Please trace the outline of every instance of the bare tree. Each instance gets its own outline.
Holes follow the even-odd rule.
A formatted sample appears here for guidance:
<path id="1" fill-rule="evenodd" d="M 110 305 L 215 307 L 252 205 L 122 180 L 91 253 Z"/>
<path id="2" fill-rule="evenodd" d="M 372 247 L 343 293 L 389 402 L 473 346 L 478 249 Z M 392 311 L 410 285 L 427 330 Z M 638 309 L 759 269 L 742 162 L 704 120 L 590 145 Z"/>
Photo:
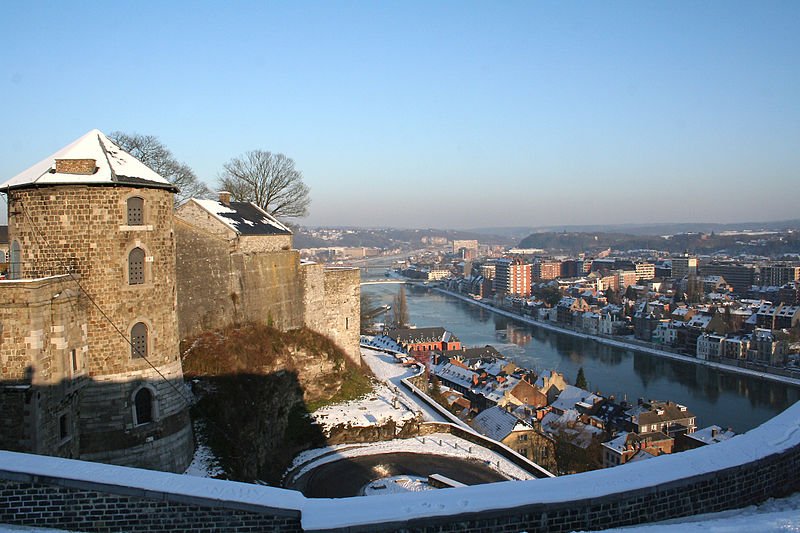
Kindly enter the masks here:
<path id="1" fill-rule="evenodd" d="M 392 311 L 393 309 L 393 320 L 392 325 L 396 328 L 403 328 L 407 326 L 409 322 L 409 316 L 406 296 L 405 287 L 401 286 L 398 294 L 394 296 Z"/>
<path id="2" fill-rule="evenodd" d="M 109 138 L 122 149 L 135 157 L 177 187 L 179 191 L 175 196 L 175 205 L 179 204 L 190 198 L 201 198 L 210 197 L 211 193 L 207 186 L 202 182 L 187 164 L 177 161 L 170 150 L 156 137 L 151 135 L 132 134 L 116 131 L 110 134 Z"/>
<path id="3" fill-rule="evenodd" d="M 276 217 L 302 217 L 307 215 L 310 202 L 309 189 L 303 181 L 302 173 L 295 168 L 295 161 L 282 154 L 274 154 L 268 151 L 254 150 L 232 159 L 224 165 L 224 171 L 220 178 L 220 188 L 229 192 L 235 200 L 252 202 Z"/>

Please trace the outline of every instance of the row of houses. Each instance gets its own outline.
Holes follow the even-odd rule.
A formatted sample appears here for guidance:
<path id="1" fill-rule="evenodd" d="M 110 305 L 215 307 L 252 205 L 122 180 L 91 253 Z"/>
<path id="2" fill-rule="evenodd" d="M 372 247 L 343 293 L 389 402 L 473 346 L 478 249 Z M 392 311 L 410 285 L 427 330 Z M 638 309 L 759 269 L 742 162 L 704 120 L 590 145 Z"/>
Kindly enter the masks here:
<path id="1" fill-rule="evenodd" d="M 692 440 L 697 427 L 696 417 L 687 407 L 670 401 L 638 401 L 635 405 L 615 400 L 570 384 L 562 373 L 548 370 L 538 374 L 516 365 L 491 346 L 469 348 L 450 344 L 456 336 L 442 328 L 420 328 L 416 334 L 405 330 L 393 330 L 370 341 L 375 346 L 392 347 L 426 362 L 435 398 L 482 434 L 504 444 L 548 469 L 565 473 L 603 466 L 609 467 L 711 443 Z"/>

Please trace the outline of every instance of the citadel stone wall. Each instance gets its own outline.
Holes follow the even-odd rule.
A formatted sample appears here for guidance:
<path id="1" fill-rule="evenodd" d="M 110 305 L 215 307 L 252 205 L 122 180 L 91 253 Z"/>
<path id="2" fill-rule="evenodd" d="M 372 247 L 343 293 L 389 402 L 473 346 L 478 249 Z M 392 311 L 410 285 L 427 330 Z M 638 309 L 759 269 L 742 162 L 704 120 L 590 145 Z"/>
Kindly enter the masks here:
<path id="1" fill-rule="evenodd" d="M 231 289 L 232 266 L 231 261 L 231 246 L 228 240 L 202 228 L 193 226 L 176 217 L 175 227 L 177 246 L 176 274 L 177 278 L 178 325 L 180 338 L 184 338 L 242 320 L 238 299 Z"/>
<path id="2" fill-rule="evenodd" d="M 180 337 L 185 338 L 205 330 L 220 328 L 237 322 L 256 321 L 286 330 L 305 326 L 334 340 L 354 363 L 360 364 L 359 342 L 360 310 L 360 275 L 358 269 L 325 269 L 321 264 L 301 262 L 298 250 L 285 250 L 286 236 L 265 236 L 252 238 L 275 242 L 271 251 L 262 246 L 255 252 L 246 252 L 241 249 L 242 240 L 228 240 L 231 236 L 209 231 L 208 225 L 217 223 L 196 213 L 187 219 L 182 209 L 180 218 L 176 217 L 178 314 Z"/>
<path id="3" fill-rule="evenodd" d="M 239 251 L 247 253 L 264 252 L 270 252 L 291 250 L 292 246 L 292 235 L 249 236 L 243 235 L 238 238 L 237 247 Z"/>
<path id="4" fill-rule="evenodd" d="M 345 352 L 352 362 L 357 365 L 361 365 L 360 348 L 360 271 L 356 268 L 325 268 L 324 273 L 324 305 L 325 327 L 323 332 L 336 342 Z"/>
<path id="5" fill-rule="evenodd" d="M 77 429 L 78 392 L 85 383 L 87 342 L 86 333 L 86 309 L 75 281 L 69 275 L 30 281 L 0 280 L 0 448 L 33 452 L 64 457 L 79 457 L 79 441 Z"/>
<path id="6" fill-rule="evenodd" d="M 102 440 L 117 448 L 115 457 L 122 458 L 130 454 L 124 450 L 134 422 L 132 408 L 133 396 L 142 384 L 136 380 L 139 373 L 164 366 L 169 368 L 179 361 L 176 308 L 175 253 L 172 193 L 163 189 L 77 185 L 14 190 L 9 193 L 9 239 L 20 243 L 22 260 L 21 271 L 23 278 L 35 278 L 47 273 L 62 274 L 68 271 L 79 275 L 82 288 L 85 292 L 86 334 L 86 365 L 88 381 L 81 391 L 81 404 L 92 407 L 80 408 L 80 441 L 88 446 L 85 456 L 92 457 L 91 441 Z M 184 435 L 182 444 L 174 448 L 175 457 L 169 463 L 187 465 L 191 458 L 191 436 L 180 425 L 160 417 L 146 426 L 157 431 L 147 436 L 151 441 L 175 434 Z M 144 284 L 128 284 L 128 253 L 137 246 L 145 251 Z M 147 324 L 147 358 L 131 357 L 131 329 L 138 321 Z M 135 226 L 127 226 L 127 200 L 133 196 L 142 198 L 144 205 L 144 224 Z M 162 412 L 170 411 L 173 397 L 156 398 L 157 408 Z M 101 383 L 98 378 L 111 375 L 117 380 L 114 387 Z M 139 456 L 139 463 L 159 467 L 147 454 Z M 188 428 L 188 414 L 181 419 Z M 186 403 L 181 401 L 179 409 L 186 410 Z M 178 370 L 178 382 L 183 379 Z"/>

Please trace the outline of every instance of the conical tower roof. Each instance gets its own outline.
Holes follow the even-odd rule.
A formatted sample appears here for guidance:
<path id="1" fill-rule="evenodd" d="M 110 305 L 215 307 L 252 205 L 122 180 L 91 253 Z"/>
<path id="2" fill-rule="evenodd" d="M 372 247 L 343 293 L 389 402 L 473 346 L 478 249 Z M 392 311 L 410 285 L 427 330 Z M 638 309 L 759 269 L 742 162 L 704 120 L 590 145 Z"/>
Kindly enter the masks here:
<path id="1" fill-rule="evenodd" d="M 99 130 L 94 129 L 48 157 L 0 185 L 0 189 L 16 189 L 34 187 L 83 184 L 88 185 L 100 185 L 166 188 L 177 192 L 177 188 L 164 178 L 115 144 Z M 84 162 L 82 171 L 73 171 L 68 162 Z M 91 160 L 95 161 L 93 166 Z"/>

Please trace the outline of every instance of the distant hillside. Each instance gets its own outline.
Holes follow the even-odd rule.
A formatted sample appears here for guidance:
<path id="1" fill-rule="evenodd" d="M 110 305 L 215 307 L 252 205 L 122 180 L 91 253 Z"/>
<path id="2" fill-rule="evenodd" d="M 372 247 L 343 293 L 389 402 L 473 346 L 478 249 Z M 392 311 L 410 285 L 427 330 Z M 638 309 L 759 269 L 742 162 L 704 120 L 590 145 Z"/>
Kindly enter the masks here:
<path id="1" fill-rule="evenodd" d="M 775 231 L 800 230 L 800 219 L 793 220 L 762 222 L 723 223 L 666 223 L 644 224 L 621 224 L 569 225 L 514 227 L 480 228 L 468 230 L 477 233 L 484 233 L 507 236 L 522 236 L 534 233 L 558 232 L 615 233 L 631 235 L 671 235 L 683 233 L 719 233 L 727 231 Z"/>
<path id="2" fill-rule="evenodd" d="M 724 253 L 734 255 L 742 253 L 769 256 L 779 256 L 783 254 L 800 253 L 800 233 L 776 233 L 760 235 L 722 235 L 714 233 L 693 233 L 675 234 L 668 237 L 619 233 L 585 232 L 542 232 L 532 234 L 521 240 L 519 244 L 520 248 L 540 248 L 555 253 L 564 253 L 571 254 L 601 250 L 609 248 L 619 250 L 642 249 L 653 249 L 679 253 L 688 252 L 699 254 Z"/>
<path id="3" fill-rule="evenodd" d="M 300 228 L 294 235 L 294 245 L 297 249 L 324 247 L 374 247 L 387 249 L 409 247 L 419 247 L 425 239 L 440 237 L 451 241 L 455 239 L 474 239 L 483 244 L 491 244 L 504 245 L 511 244 L 517 240 L 504 236 L 454 230 L 426 229 L 393 229 L 389 228 L 377 229 L 351 228 L 342 228 L 342 234 L 337 239 L 322 239 L 311 234 L 318 228 Z M 326 230 L 333 230 L 337 228 L 322 228 Z"/>
<path id="4" fill-rule="evenodd" d="M 283 332 L 267 326 L 251 323 L 205 333 L 184 342 L 182 347 L 184 376 L 192 383 L 193 392 L 201 398 L 192 411 L 193 418 L 204 421 L 209 444 L 231 479 L 246 481 L 264 480 L 276 485 L 295 453 L 310 447 L 324 445 L 325 439 L 318 427 L 310 424 L 307 413 L 322 405 L 359 397 L 372 389 L 366 370 L 352 366 L 343 352 L 328 338 L 306 329 Z"/>

